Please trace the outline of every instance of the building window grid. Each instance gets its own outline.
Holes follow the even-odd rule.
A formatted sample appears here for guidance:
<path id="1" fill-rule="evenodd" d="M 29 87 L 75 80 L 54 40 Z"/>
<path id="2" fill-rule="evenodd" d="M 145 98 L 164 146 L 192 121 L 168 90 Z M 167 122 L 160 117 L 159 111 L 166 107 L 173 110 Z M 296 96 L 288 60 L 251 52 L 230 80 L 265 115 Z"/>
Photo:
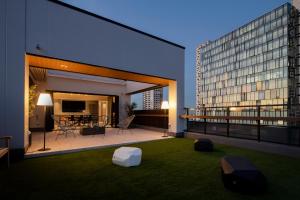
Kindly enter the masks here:
<path id="1" fill-rule="evenodd" d="M 288 27 L 288 4 L 283 6 L 224 36 L 217 40 L 197 49 L 197 84 L 198 88 L 197 103 L 197 108 L 201 105 L 214 106 L 256 105 L 257 101 L 262 104 L 276 104 L 287 103 L 288 95 L 288 88 L 287 75 L 288 61 L 287 57 L 288 47 L 288 41 L 287 37 Z"/>

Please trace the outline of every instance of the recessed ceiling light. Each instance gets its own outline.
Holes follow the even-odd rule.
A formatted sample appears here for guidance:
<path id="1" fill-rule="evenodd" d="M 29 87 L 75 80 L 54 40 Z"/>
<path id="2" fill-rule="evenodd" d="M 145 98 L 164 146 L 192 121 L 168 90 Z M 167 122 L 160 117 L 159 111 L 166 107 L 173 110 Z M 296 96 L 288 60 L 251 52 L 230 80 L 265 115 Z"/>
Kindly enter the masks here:
<path id="1" fill-rule="evenodd" d="M 63 64 L 59 65 L 64 68 L 68 68 L 68 66 Z"/>

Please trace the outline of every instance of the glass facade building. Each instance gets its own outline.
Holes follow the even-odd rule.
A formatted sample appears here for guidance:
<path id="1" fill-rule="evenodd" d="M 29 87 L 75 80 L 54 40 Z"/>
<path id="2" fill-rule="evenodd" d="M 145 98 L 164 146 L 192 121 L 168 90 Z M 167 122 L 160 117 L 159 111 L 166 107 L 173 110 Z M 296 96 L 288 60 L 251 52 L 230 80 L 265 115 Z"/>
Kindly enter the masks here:
<path id="1" fill-rule="evenodd" d="M 291 4 L 287 3 L 237 29 L 213 41 L 209 41 L 200 45 L 196 50 L 196 111 L 200 112 L 201 108 L 206 107 L 249 106 L 279 104 L 294 104 L 299 103 L 299 61 L 299 41 L 298 39 L 299 27 L 298 11 Z M 289 115 L 290 111 L 285 111 L 285 115 Z"/>

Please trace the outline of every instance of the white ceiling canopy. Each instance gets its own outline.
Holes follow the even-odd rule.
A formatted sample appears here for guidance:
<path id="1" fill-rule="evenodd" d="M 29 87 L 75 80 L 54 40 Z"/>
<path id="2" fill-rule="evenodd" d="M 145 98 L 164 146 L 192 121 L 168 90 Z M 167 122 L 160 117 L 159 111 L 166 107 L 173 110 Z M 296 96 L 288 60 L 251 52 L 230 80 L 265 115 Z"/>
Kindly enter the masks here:
<path id="1" fill-rule="evenodd" d="M 100 83 L 113 84 L 126 86 L 126 93 L 129 94 L 137 93 L 140 91 L 144 91 L 158 86 L 154 84 L 152 84 L 144 83 L 132 81 L 128 81 L 117 79 L 104 77 L 89 75 L 82 74 L 69 72 L 54 70 L 48 70 L 47 74 L 48 76 L 64 78 L 71 79 L 83 80 L 88 81 L 96 82 Z"/>

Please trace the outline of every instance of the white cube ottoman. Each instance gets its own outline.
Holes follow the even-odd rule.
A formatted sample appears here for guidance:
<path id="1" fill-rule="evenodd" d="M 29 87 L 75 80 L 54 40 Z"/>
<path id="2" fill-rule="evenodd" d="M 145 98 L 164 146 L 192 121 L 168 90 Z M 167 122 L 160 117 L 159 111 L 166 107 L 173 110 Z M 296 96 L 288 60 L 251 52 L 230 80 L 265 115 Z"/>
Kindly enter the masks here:
<path id="1" fill-rule="evenodd" d="M 140 148 L 132 147 L 121 147 L 115 150 L 113 155 L 112 162 L 117 165 L 127 167 L 136 166 L 140 165 L 141 161 L 142 154 L 142 150 Z"/>

